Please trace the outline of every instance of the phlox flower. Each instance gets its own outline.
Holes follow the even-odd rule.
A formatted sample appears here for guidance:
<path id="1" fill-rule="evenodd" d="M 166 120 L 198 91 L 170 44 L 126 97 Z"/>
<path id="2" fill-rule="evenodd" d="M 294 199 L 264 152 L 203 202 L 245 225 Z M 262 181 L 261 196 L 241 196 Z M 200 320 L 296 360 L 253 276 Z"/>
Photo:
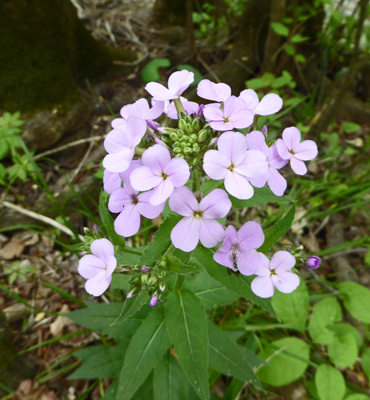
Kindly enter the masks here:
<path id="1" fill-rule="evenodd" d="M 103 177 L 103 188 L 106 193 L 110 194 L 115 190 L 121 187 L 122 185 L 122 181 L 120 177 L 119 173 L 115 173 L 107 170 L 108 169 L 105 169 Z"/>
<path id="2" fill-rule="evenodd" d="M 93 296 L 99 296 L 105 292 L 111 283 L 113 273 L 117 265 L 117 261 L 114 255 L 114 249 L 112 243 L 106 238 L 94 240 L 91 244 L 90 249 L 92 254 L 85 255 L 80 259 L 78 269 L 79 274 L 87 280 L 85 286 L 86 291 Z"/>
<path id="3" fill-rule="evenodd" d="M 320 267 L 322 261 L 320 257 L 314 256 L 310 256 L 305 262 L 307 268 L 312 269 L 316 269 Z"/>
<path id="4" fill-rule="evenodd" d="M 284 293 L 291 293 L 298 287 L 300 282 L 298 276 L 290 271 L 295 265 L 296 261 L 294 256 L 285 251 L 279 251 L 275 253 L 270 261 L 264 254 L 260 253 L 260 259 L 261 263 L 259 268 L 256 272 L 257 277 L 252 281 L 251 286 L 252 291 L 258 296 L 264 298 L 268 298 L 273 296 L 274 290 L 275 288 Z"/>
<path id="5" fill-rule="evenodd" d="M 304 161 L 308 161 L 313 159 L 317 156 L 318 152 L 317 146 L 315 142 L 311 140 L 306 140 L 301 143 L 301 134 L 299 130 L 295 127 L 290 127 L 283 130 L 282 139 L 277 139 L 277 150 L 279 155 L 282 159 L 290 161 L 290 165 L 294 172 L 299 175 L 303 175 L 307 173 L 307 168 Z"/>
<path id="6" fill-rule="evenodd" d="M 169 151 L 164 145 L 156 144 L 145 151 L 142 156 L 142 162 L 143 166 L 136 169 L 131 173 L 130 177 L 131 185 L 135 190 L 144 191 L 152 189 L 149 200 L 152 205 L 158 205 L 166 201 L 173 191 L 175 187 L 179 187 L 185 185 L 190 176 L 189 166 L 185 160 L 181 158 L 172 158 Z"/>
<path id="7" fill-rule="evenodd" d="M 133 189 L 130 183 L 130 176 L 133 171 L 141 166 L 141 162 L 137 161 L 133 161 L 128 170 L 119 175 L 124 183 L 124 186 L 117 189 L 110 196 L 108 204 L 108 208 L 112 213 L 120 213 L 115 220 L 114 225 L 115 231 L 120 235 L 124 237 L 129 237 L 137 233 L 140 227 L 141 215 L 149 219 L 153 219 L 159 216 L 163 210 L 165 203 L 154 206 L 148 202 L 152 192 L 147 192 L 139 194 L 139 191 Z"/>
<path id="8" fill-rule="evenodd" d="M 267 183 L 273 193 L 278 196 L 282 196 L 287 188 L 287 183 L 285 179 L 277 170 L 285 166 L 288 161 L 281 158 L 277 151 L 276 144 L 270 147 L 267 146 L 265 138 L 262 132 L 254 131 L 246 135 L 249 150 L 259 150 L 266 156 L 268 164 L 268 168 L 267 172 L 259 177 L 250 179 L 250 181 L 253 186 L 261 188 Z"/>
<path id="9" fill-rule="evenodd" d="M 146 131 L 147 125 L 143 119 L 136 117 L 130 116 L 127 121 L 127 125 L 125 130 L 121 130 L 120 128 L 114 129 L 108 134 L 104 142 L 104 147 L 109 154 L 104 157 L 103 166 L 108 170 L 112 172 L 123 172 L 128 169 L 134 154 L 135 148 L 140 142 Z"/>
<path id="10" fill-rule="evenodd" d="M 265 156 L 261 151 L 255 150 L 248 150 L 248 146 L 246 138 L 242 133 L 236 132 L 225 132 L 219 138 L 217 142 L 218 150 L 210 150 L 205 153 L 203 168 L 207 175 L 212 179 L 219 180 L 224 179 L 225 189 L 233 196 L 239 199 L 248 199 L 252 197 L 254 192 L 253 188 L 249 182 L 250 178 L 255 178 L 263 175 L 267 172 L 268 164 Z"/>
<path id="11" fill-rule="evenodd" d="M 281 109 L 283 104 L 283 100 L 277 94 L 271 93 L 264 96 L 260 102 L 258 96 L 254 90 L 250 89 L 246 89 L 240 93 L 239 97 L 245 101 L 247 108 L 255 114 L 263 116 L 277 113 Z"/>
<path id="12" fill-rule="evenodd" d="M 171 231 L 171 240 L 174 246 L 182 251 L 189 252 L 195 249 L 199 241 L 207 248 L 211 248 L 217 245 L 225 237 L 225 232 L 223 226 L 215 219 L 225 217 L 231 209 L 231 203 L 225 191 L 221 189 L 215 189 L 203 198 L 199 203 L 191 190 L 188 187 L 185 186 L 177 188 L 171 196 L 169 201 L 169 205 L 172 211 L 184 216 Z"/>
<path id="13" fill-rule="evenodd" d="M 259 253 L 255 250 L 263 244 L 264 240 L 264 236 L 262 228 L 257 222 L 249 221 L 242 226 L 238 232 L 232 225 L 227 227 L 224 241 L 215 253 L 213 257 L 216 262 L 235 271 L 239 270 L 244 275 L 248 276 L 254 274 L 258 269 L 260 265 L 260 260 Z"/>
<path id="14" fill-rule="evenodd" d="M 150 82 L 145 86 L 145 90 L 152 96 L 154 100 L 165 101 L 179 98 L 181 94 L 185 91 L 194 80 L 194 73 L 186 70 L 185 70 L 175 72 L 169 77 L 168 82 L 168 88 L 156 82 Z"/>
<path id="15" fill-rule="evenodd" d="M 225 102 L 231 95 L 231 90 L 230 86 L 224 83 L 214 83 L 207 79 L 203 79 L 205 80 L 200 81 L 197 88 L 197 95 L 202 98 L 209 100 L 212 100 L 218 102 Z"/>
<path id="16" fill-rule="evenodd" d="M 206 105 L 203 112 L 204 116 L 210 123 L 211 129 L 222 131 L 226 131 L 234 129 L 241 129 L 249 127 L 253 123 L 254 117 L 253 113 L 247 109 L 245 102 L 241 99 L 231 95 L 223 104 L 223 107 L 217 103 Z"/>

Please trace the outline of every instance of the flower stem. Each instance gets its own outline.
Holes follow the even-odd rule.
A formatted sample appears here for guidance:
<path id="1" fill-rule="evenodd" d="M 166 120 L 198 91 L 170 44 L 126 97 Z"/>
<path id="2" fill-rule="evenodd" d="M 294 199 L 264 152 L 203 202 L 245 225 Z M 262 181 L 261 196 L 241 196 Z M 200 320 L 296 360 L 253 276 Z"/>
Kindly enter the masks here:
<path id="1" fill-rule="evenodd" d="M 193 192 L 200 191 L 200 185 L 199 170 L 195 168 L 193 170 Z"/>
<path id="2" fill-rule="evenodd" d="M 178 117 L 180 120 L 180 114 L 181 112 L 185 112 L 185 110 L 180 99 L 181 98 L 176 98 L 178 99 L 174 99 L 174 103 L 177 111 Z"/>

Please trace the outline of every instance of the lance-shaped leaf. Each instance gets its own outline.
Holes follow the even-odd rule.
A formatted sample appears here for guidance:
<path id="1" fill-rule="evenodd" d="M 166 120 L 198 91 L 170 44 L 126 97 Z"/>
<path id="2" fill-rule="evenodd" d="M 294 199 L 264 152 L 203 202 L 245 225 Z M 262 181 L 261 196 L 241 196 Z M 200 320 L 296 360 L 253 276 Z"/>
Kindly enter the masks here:
<path id="1" fill-rule="evenodd" d="M 133 396 L 135 392 L 144 381 L 151 371 L 161 359 L 166 351 L 171 345 L 165 324 L 164 308 L 158 305 L 143 322 L 132 339 L 128 347 L 119 379 L 119 384 L 116 397 L 117 400 L 128 400 Z"/>
<path id="2" fill-rule="evenodd" d="M 274 316 L 276 316 L 275 312 L 272 307 L 270 300 L 260 298 L 253 293 L 251 289 L 251 277 L 247 277 L 240 274 L 231 273 L 226 267 L 220 265 L 213 260 L 213 252 L 210 250 L 200 246 L 193 251 L 193 263 L 200 263 L 208 273 L 210 275 L 215 279 L 224 285 L 224 286 L 245 299 L 251 301 L 265 310 Z"/>
<path id="3" fill-rule="evenodd" d="M 203 400 L 209 400 L 210 394 L 208 380 L 208 339 L 206 317 L 205 311 L 199 299 L 192 293 L 186 290 L 178 291 L 170 292 L 166 302 L 166 324 L 180 364 L 198 396 Z"/>
<path id="4" fill-rule="evenodd" d="M 158 364 L 154 370 L 153 382 L 154 390 L 154 400 L 197 400 L 198 398 L 193 389 L 190 383 L 184 374 L 178 362 L 170 351 L 162 358 L 164 359 Z"/>
<path id="5" fill-rule="evenodd" d="M 208 323 L 209 341 L 209 362 L 211 367 L 224 374 L 230 375 L 256 386 L 258 386 L 262 389 L 260 382 L 247 361 L 239 350 L 237 345 L 221 328 L 209 321 Z"/>
<path id="6" fill-rule="evenodd" d="M 232 203 L 234 210 L 235 208 L 239 209 L 259 205 L 265 205 L 265 204 L 278 202 L 279 203 L 290 203 L 293 201 L 286 197 L 282 196 L 278 196 L 274 195 L 270 189 L 266 187 L 261 188 L 254 188 L 254 193 L 253 197 L 247 200 L 242 200 L 232 197 L 231 198 Z"/>

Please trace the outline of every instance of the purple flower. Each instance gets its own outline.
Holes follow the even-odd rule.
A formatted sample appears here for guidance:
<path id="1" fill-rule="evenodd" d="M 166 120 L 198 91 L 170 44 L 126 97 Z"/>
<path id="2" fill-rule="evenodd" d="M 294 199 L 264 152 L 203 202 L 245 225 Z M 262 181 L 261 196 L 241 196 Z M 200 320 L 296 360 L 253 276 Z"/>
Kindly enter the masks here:
<path id="1" fill-rule="evenodd" d="M 156 305 L 158 301 L 158 297 L 155 293 L 155 296 L 154 294 L 150 301 L 150 306 L 152 307 L 156 306 Z"/>
<path id="2" fill-rule="evenodd" d="M 246 136 L 249 150 L 259 150 L 266 156 L 268 164 L 268 169 L 266 173 L 260 177 L 252 178 L 250 181 L 252 185 L 261 188 L 267 183 L 273 193 L 278 196 L 282 196 L 287 187 L 287 183 L 285 179 L 277 170 L 283 167 L 287 164 L 287 160 L 283 160 L 279 155 L 277 151 L 276 144 L 270 147 L 267 146 L 263 133 L 258 131 L 254 131 Z"/>
<path id="3" fill-rule="evenodd" d="M 200 81 L 197 88 L 197 92 L 198 96 L 205 99 L 212 100 L 218 102 L 225 102 L 231 95 L 231 87 L 224 83 L 213 83 L 207 79 L 203 79 L 205 80 Z"/>
<path id="4" fill-rule="evenodd" d="M 164 202 L 172 193 L 175 187 L 179 187 L 185 185 L 190 176 L 189 166 L 185 160 L 181 158 L 175 158 L 171 159 L 170 153 L 166 147 L 156 144 L 148 149 L 143 153 L 142 160 L 143 166 L 136 169 L 132 172 L 130 178 L 132 187 L 137 190 L 142 191 L 148 190 L 154 188 L 150 195 L 150 203 L 153 205 L 158 205 Z"/>
<path id="5" fill-rule="evenodd" d="M 108 204 L 108 208 L 112 213 L 120 213 L 115 220 L 114 225 L 115 230 L 120 236 L 129 237 L 137 233 L 140 227 L 141 215 L 149 219 L 153 219 L 159 216 L 163 210 L 165 204 L 153 205 L 149 203 L 149 199 L 152 194 L 151 191 L 139 194 L 138 190 L 134 190 L 129 182 L 129 177 L 132 171 L 141 167 L 141 164 L 137 162 L 133 162 L 122 178 L 125 183 L 123 188 L 116 189 L 110 196 Z"/>
<path id="6" fill-rule="evenodd" d="M 277 113 L 282 107 L 283 103 L 282 99 L 278 95 L 271 93 L 264 96 L 260 102 L 257 94 L 253 89 L 246 89 L 240 93 L 239 97 L 245 101 L 247 108 L 255 114 L 263 116 Z"/>
<path id="7" fill-rule="evenodd" d="M 248 128 L 253 123 L 254 117 L 252 112 L 246 108 L 245 102 L 241 99 L 231 95 L 224 103 L 223 109 L 219 103 L 217 103 L 206 105 L 203 112 L 205 117 L 210 123 L 211 129 L 222 131 L 227 131 L 235 128 L 238 129 Z"/>
<path id="8" fill-rule="evenodd" d="M 143 119 L 136 117 L 132 117 L 130 116 L 127 121 L 127 125 L 125 131 L 118 128 L 111 131 L 107 136 L 104 142 L 104 147 L 109 154 L 104 157 L 103 166 L 108 170 L 112 172 L 123 172 L 129 168 L 132 159 L 135 151 L 135 147 L 139 144 L 147 129 L 147 124 Z"/>
<path id="9" fill-rule="evenodd" d="M 151 123 L 163 113 L 164 107 L 164 102 L 155 102 L 151 109 L 147 100 L 142 98 L 133 103 L 131 107 L 130 112 L 130 116 L 134 116 L 146 120 L 148 124 Z"/>
<path id="10" fill-rule="evenodd" d="M 261 262 L 260 266 L 256 273 L 257 277 L 252 281 L 251 286 L 252 291 L 258 296 L 264 298 L 268 298 L 273 296 L 274 290 L 275 288 L 284 293 L 290 293 L 296 289 L 300 282 L 298 276 L 290 271 L 295 265 L 296 261 L 294 256 L 285 251 L 279 251 L 273 255 L 271 261 L 263 254 L 259 252 Z"/>
<path id="11" fill-rule="evenodd" d="M 150 93 L 154 100 L 162 101 L 175 99 L 179 98 L 181 94 L 185 91 L 194 80 L 194 73 L 186 70 L 184 70 L 175 72 L 169 77 L 168 82 L 168 88 L 156 82 L 151 82 L 146 85 L 145 90 Z"/>
<path id="12" fill-rule="evenodd" d="M 99 296 L 105 292 L 111 283 L 113 273 L 117 265 L 117 261 L 114 255 L 114 249 L 112 243 L 106 238 L 94 240 L 91 244 L 90 249 L 92 254 L 86 255 L 80 259 L 78 269 L 79 274 L 87 280 L 85 286 L 86 291 L 93 296 Z"/>
<path id="13" fill-rule="evenodd" d="M 317 156 L 318 152 L 317 146 L 315 142 L 311 140 L 306 140 L 300 143 L 301 139 L 301 134 L 299 130 L 295 127 L 289 127 L 284 130 L 282 135 L 283 139 L 278 139 L 276 145 L 277 143 L 277 150 L 280 157 L 285 160 L 290 160 L 290 165 L 294 172 L 299 175 L 303 175 L 307 173 L 307 168 L 304 161 L 312 160 Z"/>
<path id="14" fill-rule="evenodd" d="M 120 177 L 119 173 L 115 173 L 107 170 L 104 171 L 103 180 L 103 188 L 106 193 L 110 194 L 115 190 L 121 187 L 122 185 L 122 181 Z"/>
<path id="15" fill-rule="evenodd" d="M 197 114 L 199 110 L 199 105 L 198 103 L 187 100 L 186 98 L 180 97 L 181 102 L 184 108 L 188 115 Z M 169 118 L 174 119 L 178 119 L 178 116 L 176 108 L 174 102 L 170 102 L 172 103 L 168 103 L 167 107 L 165 110 L 165 112 Z"/>
<path id="16" fill-rule="evenodd" d="M 120 111 L 120 114 L 122 118 L 117 118 L 112 120 L 111 125 L 114 129 L 119 127 L 121 130 L 125 130 L 127 125 L 127 119 L 128 119 L 130 115 L 130 111 L 132 106 L 132 104 L 128 104 L 128 105 L 123 106 Z"/>
<path id="17" fill-rule="evenodd" d="M 258 269 L 260 265 L 260 260 L 259 253 L 255 250 L 263 244 L 264 240 L 264 235 L 261 227 L 257 222 L 250 221 L 243 225 L 237 233 L 236 229 L 231 225 L 226 228 L 226 236 L 223 243 L 215 253 L 213 257 L 215 261 L 235 271 L 238 269 L 242 274 L 248 276 L 254 274 Z"/>
<path id="18" fill-rule="evenodd" d="M 230 194 L 239 199 L 248 199 L 252 197 L 254 192 L 252 187 L 249 182 L 249 179 L 259 177 L 267 172 L 268 164 L 265 156 L 261 151 L 255 150 L 248 150 L 248 144 L 245 136 L 238 132 L 225 132 L 219 138 L 217 142 L 218 150 L 210 150 L 205 153 L 203 166 L 204 170 L 209 177 L 216 180 L 224 179 L 225 188 Z"/>
<path id="19" fill-rule="evenodd" d="M 310 269 L 316 269 L 320 267 L 321 261 L 322 261 L 320 257 L 314 256 L 310 256 L 306 261 L 306 266 Z"/>
<path id="20" fill-rule="evenodd" d="M 188 252 L 194 250 L 200 240 L 203 245 L 208 248 L 214 247 L 224 238 L 225 234 L 223 226 L 214 219 L 226 217 L 231 207 L 231 203 L 225 191 L 221 189 L 214 189 L 198 203 L 192 191 L 184 186 L 176 189 L 170 198 L 169 203 L 171 210 L 183 216 L 184 216 L 173 229 L 171 233 L 171 238 L 173 245 L 183 251 Z"/>

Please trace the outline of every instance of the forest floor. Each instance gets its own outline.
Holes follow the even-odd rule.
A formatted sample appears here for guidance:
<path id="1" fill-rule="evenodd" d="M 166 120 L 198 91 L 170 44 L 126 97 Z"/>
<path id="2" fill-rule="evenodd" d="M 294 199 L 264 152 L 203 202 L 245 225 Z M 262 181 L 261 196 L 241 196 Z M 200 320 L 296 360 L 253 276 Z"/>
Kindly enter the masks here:
<path id="1" fill-rule="evenodd" d="M 84 289 L 84 279 L 77 274 L 78 256 L 66 250 L 59 244 L 71 240 L 56 229 L 48 229 L 43 236 L 35 231 L 20 229 L 14 232 L 0 234 L 0 257 L 3 268 L 0 279 L 4 291 L 0 291 L 0 309 L 4 311 L 12 336 L 12 340 L 18 352 L 28 352 L 21 357 L 27 357 L 33 366 L 29 372 L 35 378 L 22 380 L 15 394 L 3 397 L 17 399 L 70 400 L 86 398 L 96 400 L 101 399 L 101 388 L 108 388 L 109 380 L 103 380 L 100 386 L 85 380 L 67 380 L 68 375 L 80 364 L 71 356 L 74 350 L 86 345 L 100 342 L 100 338 L 96 333 L 81 332 L 82 328 L 59 313 L 67 313 L 80 307 L 79 301 L 88 298 Z M 146 95 L 139 71 L 142 66 L 142 62 L 132 66 L 132 73 L 127 76 L 87 85 L 93 104 L 92 114 L 84 129 L 76 136 L 66 138 L 55 147 L 63 146 L 78 139 L 88 139 L 93 135 L 101 138 L 95 142 L 87 141 L 78 146 L 58 151 L 50 155 L 55 162 L 40 161 L 38 165 L 42 168 L 45 179 L 54 196 L 65 190 L 65 182 L 61 177 L 61 170 L 78 185 L 94 173 L 101 173 L 100 162 L 105 153 L 101 141 L 110 129 L 110 122 L 124 104 L 132 103 L 139 98 Z M 187 62 L 186 55 L 186 45 L 181 49 L 161 39 L 161 33 L 148 24 L 152 3 L 138 1 L 126 3 L 112 0 L 73 0 L 80 16 L 97 39 L 108 46 L 137 48 L 138 58 L 148 55 L 148 60 L 157 57 L 165 57 L 176 52 L 176 59 L 183 63 Z M 363 209 L 351 214 L 349 209 L 335 215 L 335 220 L 328 215 L 305 227 L 305 221 L 293 225 L 290 239 L 294 242 L 304 244 L 308 253 L 315 254 L 328 247 L 328 225 L 335 224 L 341 232 L 338 241 L 329 246 L 340 246 L 347 242 L 353 242 L 370 235 L 369 226 L 370 214 L 368 209 Z M 368 249 L 361 244 L 351 249 L 345 248 L 324 258 L 322 268 L 317 272 L 319 276 L 329 276 L 338 272 L 335 265 L 339 256 L 344 258 L 360 283 L 370 288 L 370 270 L 364 267 L 364 257 Z M 37 202 L 42 190 L 31 183 L 15 186 L 7 198 L 16 202 L 17 197 L 23 197 L 30 205 Z M 221 60 L 224 49 L 218 49 L 217 55 L 203 57 L 203 70 L 210 73 L 214 64 Z M 358 386 L 366 388 L 367 382 L 358 370 L 348 371 L 346 378 Z M 69 216 L 71 225 L 78 227 L 81 234 L 88 221 L 78 211 Z M 282 399 L 295 390 L 299 394 L 299 385 L 280 390 L 280 394 L 269 394 L 268 399 Z M 298 213 L 304 213 L 309 204 L 298 207 Z M 222 392 L 223 382 L 213 388 L 218 393 Z M 14 270 L 18 271 L 13 282 L 11 277 Z M 98 301 L 109 301 L 103 296 Z M 87 397 L 80 397 L 84 392 Z"/>

